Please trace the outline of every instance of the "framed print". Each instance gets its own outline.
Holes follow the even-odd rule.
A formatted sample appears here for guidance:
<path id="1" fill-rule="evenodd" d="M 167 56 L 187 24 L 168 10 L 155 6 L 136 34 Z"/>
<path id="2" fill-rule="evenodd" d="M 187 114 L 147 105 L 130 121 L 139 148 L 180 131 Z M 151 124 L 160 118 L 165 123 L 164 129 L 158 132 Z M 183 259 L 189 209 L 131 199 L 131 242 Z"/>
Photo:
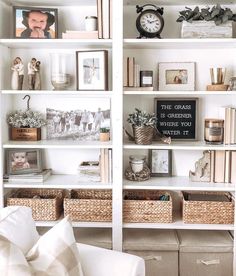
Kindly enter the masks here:
<path id="1" fill-rule="evenodd" d="M 32 7 L 21 7 L 13 6 L 14 26 L 13 33 L 14 38 L 41 39 L 53 39 L 58 38 L 58 16 L 57 9 L 48 8 Z"/>
<path id="2" fill-rule="evenodd" d="M 169 137 L 174 140 L 197 140 L 198 136 L 197 131 L 198 122 L 197 124 L 198 112 L 198 98 L 155 98 L 155 112 L 157 119 L 157 129 L 163 134 Z"/>
<path id="3" fill-rule="evenodd" d="M 149 167 L 150 165 L 151 176 L 172 176 L 172 152 L 171 150 L 161 149 L 152 149 L 150 150 L 149 151 Z"/>
<path id="4" fill-rule="evenodd" d="M 108 50 L 97 50 L 93 51 L 76 51 L 77 77 L 77 90 L 108 90 Z"/>
<path id="5" fill-rule="evenodd" d="M 177 63 L 167 62 L 162 62 L 164 63 L 159 63 L 159 90 L 162 91 L 167 91 L 180 90 L 191 91 L 195 90 L 195 63 L 193 62 L 181 62 Z"/>
<path id="6" fill-rule="evenodd" d="M 102 128 L 109 128 L 109 130 L 111 126 L 110 119 L 110 98 L 82 98 L 77 98 L 72 101 L 66 102 L 63 98 L 59 99 L 59 97 L 56 102 L 52 104 L 46 109 L 47 131 L 47 139 L 54 140 L 71 140 L 88 142 L 89 141 L 99 141 L 100 137 L 100 132 Z"/>
<path id="7" fill-rule="evenodd" d="M 7 174 L 27 174 L 31 173 L 40 172 L 42 171 L 42 157 L 41 150 L 39 149 L 9 149 L 11 150 L 6 150 Z"/>

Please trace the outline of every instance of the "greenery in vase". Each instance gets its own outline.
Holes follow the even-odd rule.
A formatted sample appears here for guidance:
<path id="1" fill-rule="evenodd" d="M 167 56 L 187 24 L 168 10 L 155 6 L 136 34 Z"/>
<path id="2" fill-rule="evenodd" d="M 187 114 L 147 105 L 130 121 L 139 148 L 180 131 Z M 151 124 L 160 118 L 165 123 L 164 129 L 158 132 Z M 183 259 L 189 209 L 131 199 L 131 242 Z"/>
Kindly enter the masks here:
<path id="1" fill-rule="evenodd" d="M 137 108 L 135 108 L 135 110 L 133 113 L 129 114 L 127 121 L 128 122 L 133 126 L 147 126 L 156 127 L 157 118 L 156 118 L 155 114 L 151 114 L 141 110 Z"/>
<path id="2" fill-rule="evenodd" d="M 100 133 L 109 133 L 110 131 L 110 129 L 105 127 L 101 128 L 100 129 Z"/>
<path id="3" fill-rule="evenodd" d="M 46 121 L 43 117 L 43 116 L 40 112 L 29 110 L 23 111 L 20 110 L 9 113 L 7 116 L 7 122 L 11 127 L 20 128 L 40 128 L 45 125 L 46 125 Z"/>
<path id="4" fill-rule="evenodd" d="M 197 5 L 194 9 L 188 8 L 190 7 L 185 7 L 185 10 L 179 12 L 180 15 L 176 22 L 179 22 L 186 21 L 191 23 L 192 22 L 197 20 L 214 21 L 216 25 L 219 25 L 225 23 L 229 20 L 236 21 L 236 14 L 232 14 L 234 13 L 228 8 L 223 9 L 220 5 L 219 3 L 211 8 L 210 7 L 202 8 L 201 11 Z"/>

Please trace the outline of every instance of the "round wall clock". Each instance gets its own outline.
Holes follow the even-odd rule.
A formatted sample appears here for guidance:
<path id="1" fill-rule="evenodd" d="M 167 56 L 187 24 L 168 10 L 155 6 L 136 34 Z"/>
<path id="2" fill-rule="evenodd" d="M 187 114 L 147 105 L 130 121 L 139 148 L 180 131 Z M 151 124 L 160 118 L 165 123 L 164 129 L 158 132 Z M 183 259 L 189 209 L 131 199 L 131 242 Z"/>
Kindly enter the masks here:
<path id="1" fill-rule="evenodd" d="M 140 13 L 136 21 L 136 27 L 140 35 L 138 38 L 144 38 L 142 37 L 151 38 L 161 38 L 160 35 L 163 29 L 164 25 L 164 20 L 162 16 L 163 14 L 163 8 L 160 8 L 155 5 L 151 4 L 146 4 L 142 6 L 136 6 L 136 13 Z M 153 8 L 143 9 L 147 6 L 151 6 Z"/>

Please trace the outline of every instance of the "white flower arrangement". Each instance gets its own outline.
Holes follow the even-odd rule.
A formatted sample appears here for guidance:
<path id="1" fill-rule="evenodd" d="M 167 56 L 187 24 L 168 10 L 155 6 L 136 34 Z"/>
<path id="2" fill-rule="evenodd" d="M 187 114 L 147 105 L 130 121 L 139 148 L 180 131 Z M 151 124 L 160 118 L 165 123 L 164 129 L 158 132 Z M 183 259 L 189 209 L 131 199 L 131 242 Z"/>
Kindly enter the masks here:
<path id="1" fill-rule="evenodd" d="M 36 111 L 33 111 L 29 109 L 30 110 L 22 111 L 20 110 L 12 112 L 8 114 L 7 119 L 8 124 L 12 127 L 19 128 L 40 128 L 45 125 L 46 125 L 46 121 L 41 113 Z"/>

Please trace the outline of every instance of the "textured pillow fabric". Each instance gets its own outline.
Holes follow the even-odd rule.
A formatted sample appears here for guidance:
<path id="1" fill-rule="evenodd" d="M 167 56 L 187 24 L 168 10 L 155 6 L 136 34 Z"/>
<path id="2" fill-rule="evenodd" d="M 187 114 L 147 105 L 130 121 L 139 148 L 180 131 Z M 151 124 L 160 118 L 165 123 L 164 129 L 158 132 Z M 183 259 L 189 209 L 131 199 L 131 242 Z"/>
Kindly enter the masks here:
<path id="1" fill-rule="evenodd" d="M 26 207 L 14 206 L 10 206 L 0 210 L 0 235 L 4 237 L 17 246 L 21 249 L 24 254 L 28 252 L 39 239 L 39 235 L 36 229 L 35 223 L 32 217 L 32 212 L 30 208 Z"/>
<path id="2" fill-rule="evenodd" d="M 0 235 L 0 275 L 4 276 L 9 275 L 9 276 L 13 275 L 18 276 L 31 276 L 30 268 L 28 264 L 22 251 L 14 244 L 4 237 Z"/>
<path id="3" fill-rule="evenodd" d="M 30 250 L 26 256 L 28 262 L 32 270 L 32 275 L 55 276 L 53 275 L 62 276 L 83 276 L 83 274 L 79 258 L 79 253 L 76 244 L 71 223 L 68 216 L 57 224 L 40 238 L 33 248 Z"/>

